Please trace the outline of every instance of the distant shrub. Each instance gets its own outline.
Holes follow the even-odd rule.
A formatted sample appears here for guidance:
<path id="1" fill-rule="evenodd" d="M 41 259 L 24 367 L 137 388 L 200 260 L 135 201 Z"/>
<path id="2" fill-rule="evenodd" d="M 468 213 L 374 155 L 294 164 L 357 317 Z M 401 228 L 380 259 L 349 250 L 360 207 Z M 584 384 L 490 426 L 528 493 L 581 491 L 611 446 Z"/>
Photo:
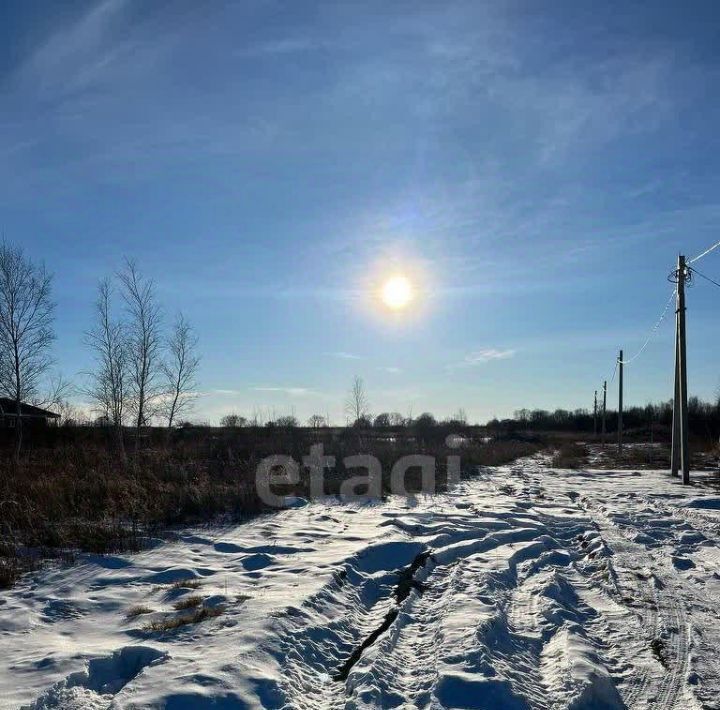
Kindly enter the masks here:
<path id="1" fill-rule="evenodd" d="M 299 426 L 299 423 L 296 417 L 291 415 L 283 416 L 276 419 L 274 423 L 276 427 L 285 428 L 295 428 Z"/>
<path id="2" fill-rule="evenodd" d="M 231 413 L 222 417 L 220 421 L 220 426 L 228 428 L 236 428 L 245 426 L 247 422 L 246 418 L 243 417 L 235 413 Z"/>

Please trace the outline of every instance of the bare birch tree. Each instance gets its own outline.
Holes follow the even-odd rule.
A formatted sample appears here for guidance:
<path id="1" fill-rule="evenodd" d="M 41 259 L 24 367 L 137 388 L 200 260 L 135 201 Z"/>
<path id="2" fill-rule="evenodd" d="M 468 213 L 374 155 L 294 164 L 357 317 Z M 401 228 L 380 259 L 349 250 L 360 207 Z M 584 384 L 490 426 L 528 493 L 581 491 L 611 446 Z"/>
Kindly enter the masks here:
<path id="1" fill-rule="evenodd" d="M 163 411 L 167 419 L 167 427 L 171 428 L 177 416 L 185 412 L 192 404 L 195 398 L 196 376 L 200 361 L 197 351 L 198 339 L 190 325 L 180 313 L 173 326 L 172 332 L 167 343 L 168 358 L 163 362 L 162 367 L 166 390 Z"/>
<path id="2" fill-rule="evenodd" d="M 355 424 L 368 416 L 369 404 L 365 390 L 363 379 L 355 375 L 352 386 L 345 404 L 345 410 L 349 418 L 352 419 L 352 423 Z"/>
<path id="3" fill-rule="evenodd" d="M 35 396 L 42 379 L 51 365 L 49 349 L 55 337 L 53 330 L 54 304 L 51 298 L 51 275 L 46 272 L 44 265 L 34 263 L 24 255 L 23 250 L 4 243 L 0 247 L 0 390 L 14 402 L 17 416 L 14 457 L 18 463 L 22 445 L 22 429 L 21 402 Z"/>
<path id="4" fill-rule="evenodd" d="M 119 275 L 119 279 L 122 286 L 122 295 L 126 305 L 128 318 L 126 325 L 129 383 L 129 404 L 132 411 L 137 432 L 148 423 L 155 413 L 154 408 L 161 393 L 160 383 L 162 346 L 161 321 L 160 309 L 157 303 L 153 281 L 142 276 L 133 260 L 126 260 L 125 267 Z"/>
<path id="5" fill-rule="evenodd" d="M 128 379 L 128 347 L 123 325 L 120 321 L 113 320 L 111 313 L 111 296 L 112 290 L 109 280 L 105 279 L 99 283 L 96 305 L 96 322 L 92 330 L 86 334 L 86 341 L 95 354 L 96 368 L 91 374 L 91 383 L 87 393 L 99 408 L 109 424 L 114 427 L 117 444 L 124 458 L 124 449 L 122 435 L 122 428 L 126 414 Z"/>
<path id="6" fill-rule="evenodd" d="M 72 406 L 67 399 L 76 391 L 73 383 L 65 379 L 61 373 L 58 373 L 48 380 L 47 387 L 41 395 L 37 394 L 31 398 L 31 403 L 35 406 L 51 410 L 60 415 L 63 422 L 66 418 L 64 413 L 69 411 Z"/>

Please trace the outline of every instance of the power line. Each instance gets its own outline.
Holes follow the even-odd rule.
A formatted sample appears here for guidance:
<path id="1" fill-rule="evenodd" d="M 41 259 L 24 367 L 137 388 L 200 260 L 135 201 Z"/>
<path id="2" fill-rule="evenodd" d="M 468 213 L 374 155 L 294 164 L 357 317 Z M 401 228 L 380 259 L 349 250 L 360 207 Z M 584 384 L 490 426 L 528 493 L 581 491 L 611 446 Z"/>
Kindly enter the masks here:
<path id="1" fill-rule="evenodd" d="M 675 291 L 674 288 L 659 318 L 650 332 L 645 342 L 636 354 L 632 357 L 623 361 L 617 360 L 618 364 L 628 365 L 635 361 L 645 350 L 667 315 L 670 305 L 675 295 Z"/>
<path id="2" fill-rule="evenodd" d="M 691 264 L 701 259 L 713 251 L 720 246 L 720 241 L 718 241 L 703 252 L 692 259 L 687 264 Z"/>
<path id="3" fill-rule="evenodd" d="M 605 378 L 597 389 L 602 390 L 603 384 L 606 383 L 609 385 L 613 383 L 615 379 L 617 373 L 617 369 L 619 364 L 616 358 L 614 370 L 609 378 Z"/>
<path id="4" fill-rule="evenodd" d="M 696 269 L 694 268 L 690 268 L 690 271 L 701 277 L 711 283 L 719 287 L 720 287 L 720 284 L 709 277 L 703 274 Z"/>
<path id="5" fill-rule="evenodd" d="M 617 358 L 615 361 L 615 366 L 612 375 L 610 379 L 610 385 L 614 382 L 617 372 L 619 364 L 619 360 Z"/>

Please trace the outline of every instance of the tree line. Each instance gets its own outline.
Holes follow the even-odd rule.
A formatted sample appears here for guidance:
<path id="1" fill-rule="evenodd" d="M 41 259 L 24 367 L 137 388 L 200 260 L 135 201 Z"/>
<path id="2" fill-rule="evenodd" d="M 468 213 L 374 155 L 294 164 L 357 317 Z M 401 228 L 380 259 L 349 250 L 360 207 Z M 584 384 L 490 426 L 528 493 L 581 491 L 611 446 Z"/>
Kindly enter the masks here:
<path id="1" fill-rule="evenodd" d="M 596 415 L 589 409 L 582 408 L 573 410 L 557 409 L 553 411 L 538 409 L 518 409 L 510 419 L 493 419 L 487 423 L 488 428 L 509 430 L 528 429 L 543 431 L 561 431 L 590 433 L 601 430 L 601 411 Z M 671 400 L 658 403 L 649 403 L 644 406 L 632 406 L 623 409 L 623 425 L 625 429 L 671 429 L 673 416 L 673 402 Z M 704 401 L 694 395 L 688 399 L 688 417 L 690 430 L 697 436 L 716 439 L 720 436 L 720 398 L 714 402 Z M 606 432 L 617 432 L 618 411 L 608 409 L 606 413 Z"/>
<path id="2" fill-rule="evenodd" d="M 369 400 L 363 378 L 355 375 L 345 401 L 344 409 L 346 417 L 343 426 L 364 429 L 372 428 L 383 429 L 406 427 L 423 428 L 427 429 L 440 425 L 447 426 L 451 425 L 459 428 L 467 426 L 467 416 L 464 409 L 459 409 L 450 417 L 439 421 L 431 412 L 425 412 L 414 418 L 411 412 L 405 416 L 398 412 L 385 412 L 375 415 L 371 414 Z M 255 426 L 290 428 L 298 427 L 302 424 L 294 414 L 276 417 L 272 416 L 264 418 L 256 409 L 249 419 L 234 412 L 220 418 L 220 426 L 228 428 Z M 305 423 L 308 428 L 315 429 L 331 427 L 330 415 L 312 414 Z"/>

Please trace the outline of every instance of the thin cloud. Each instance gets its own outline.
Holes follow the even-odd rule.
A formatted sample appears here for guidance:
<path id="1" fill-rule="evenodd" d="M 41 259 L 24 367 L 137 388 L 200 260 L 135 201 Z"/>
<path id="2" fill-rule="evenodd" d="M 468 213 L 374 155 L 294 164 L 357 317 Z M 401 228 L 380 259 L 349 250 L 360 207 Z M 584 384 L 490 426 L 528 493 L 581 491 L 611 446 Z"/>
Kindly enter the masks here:
<path id="1" fill-rule="evenodd" d="M 516 351 L 512 349 L 501 350 L 493 348 L 487 348 L 468 354 L 465 358 L 464 362 L 471 365 L 480 364 L 494 360 L 502 360 L 514 357 Z"/>
<path id="2" fill-rule="evenodd" d="M 328 356 L 337 358 L 342 359 L 355 360 L 359 360 L 363 358 L 358 355 L 346 352 L 340 351 L 338 352 L 332 352 L 324 353 Z"/>
<path id="3" fill-rule="evenodd" d="M 322 50 L 328 50 L 335 47 L 340 46 L 325 39 L 320 40 L 316 38 L 299 36 L 279 39 L 262 42 L 246 48 L 237 51 L 233 53 L 241 56 L 256 57 L 281 56 L 304 53 Z"/>
<path id="4" fill-rule="evenodd" d="M 467 354 L 461 362 L 449 365 L 448 369 L 452 370 L 458 368 L 479 366 L 493 361 L 510 359 L 515 356 L 517 350 L 511 349 L 484 348 Z"/>
<path id="5" fill-rule="evenodd" d="M 292 396 L 304 396 L 314 394 L 314 392 L 308 388 L 298 387 L 288 387 L 268 386 L 266 387 L 253 387 L 252 390 L 258 392 L 273 392 L 286 394 Z"/>
<path id="6" fill-rule="evenodd" d="M 383 371 L 392 374 L 398 374 L 402 372 L 402 369 L 398 367 L 389 366 L 387 367 L 383 367 L 377 368 L 381 371 Z"/>
<path id="7" fill-rule="evenodd" d="M 112 24 L 128 6 L 128 0 L 105 0 L 92 8 L 73 23 L 52 35 L 35 50 L 21 70 L 21 75 L 27 80 L 31 80 L 45 92 L 63 91 L 84 87 L 105 70 L 118 58 L 115 53 L 119 46 L 113 45 L 108 49 L 110 31 Z"/>

